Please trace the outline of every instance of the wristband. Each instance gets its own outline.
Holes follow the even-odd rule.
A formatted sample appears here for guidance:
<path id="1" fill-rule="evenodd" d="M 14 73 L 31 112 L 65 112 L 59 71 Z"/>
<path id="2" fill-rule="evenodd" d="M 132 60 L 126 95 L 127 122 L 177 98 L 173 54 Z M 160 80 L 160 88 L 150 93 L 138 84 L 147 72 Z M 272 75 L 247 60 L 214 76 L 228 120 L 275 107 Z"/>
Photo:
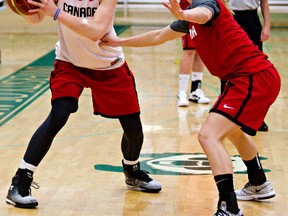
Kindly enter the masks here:
<path id="1" fill-rule="evenodd" d="M 61 10 L 60 7 L 58 7 L 55 13 L 53 20 L 56 21 Z"/>

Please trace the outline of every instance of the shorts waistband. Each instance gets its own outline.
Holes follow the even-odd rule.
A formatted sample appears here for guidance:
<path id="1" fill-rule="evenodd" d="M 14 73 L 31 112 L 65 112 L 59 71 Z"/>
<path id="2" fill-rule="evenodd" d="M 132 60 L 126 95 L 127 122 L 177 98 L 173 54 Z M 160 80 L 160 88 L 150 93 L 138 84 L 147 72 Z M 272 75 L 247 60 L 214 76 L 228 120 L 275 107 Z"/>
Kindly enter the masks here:
<path id="1" fill-rule="evenodd" d="M 257 12 L 258 14 L 257 9 L 252 9 L 254 10 L 246 10 L 240 11 L 241 10 L 236 10 L 232 11 L 236 14 L 234 15 L 242 15 L 249 14 L 249 15 L 253 14 L 257 14 Z"/>

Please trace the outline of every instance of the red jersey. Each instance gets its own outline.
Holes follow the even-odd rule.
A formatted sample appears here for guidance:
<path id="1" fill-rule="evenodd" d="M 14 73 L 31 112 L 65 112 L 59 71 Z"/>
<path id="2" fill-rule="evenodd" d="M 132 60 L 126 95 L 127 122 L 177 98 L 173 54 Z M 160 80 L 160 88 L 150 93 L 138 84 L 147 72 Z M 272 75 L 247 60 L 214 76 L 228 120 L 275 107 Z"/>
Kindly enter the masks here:
<path id="1" fill-rule="evenodd" d="M 258 47 L 254 45 L 242 28 L 236 22 L 230 12 L 220 0 L 212 1 L 200 1 L 194 0 L 189 8 L 201 7 L 205 7 L 207 2 L 207 8 L 213 10 L 213 8 L 209 6 L 208 2 L 218 6 L 220 10 L 217 14 L 213 11 L 213 18 L 206 25 L 189 22 L 189 29 L 190 35 L 195 45 L 196 49 L 205 65 L 211 74 L 216 76 L 225 81 L 233 77 L 249 75 L 255 73 L 257 73 L 271 66 L 273 64 L 266 58 L 268 58 L 265 54 L 258 50 Z M 184 22 L 182 21 L 177 21 L 170 26 L 173 30 L 178 31 L 178 28 L 177 22 Z M 183 29 L 179 30 L 184 33 Z"/>

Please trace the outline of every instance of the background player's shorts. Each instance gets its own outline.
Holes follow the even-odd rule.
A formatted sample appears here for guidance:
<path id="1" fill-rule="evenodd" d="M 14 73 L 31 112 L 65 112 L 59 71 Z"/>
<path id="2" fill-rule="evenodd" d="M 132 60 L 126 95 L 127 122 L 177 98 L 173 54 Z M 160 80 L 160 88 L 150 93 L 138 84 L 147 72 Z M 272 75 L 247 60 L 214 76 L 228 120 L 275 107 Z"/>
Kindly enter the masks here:
<path id="1" fill-rule="evenodd" d="M 188 50 L 195 49 L 195 46 L 193 40 L 191 38 L 190 34 L 185 34 L 187 35 L 182 36 L 182 44 L 183 50 Z"/>
<path id="2" fill-rule="evenodd" d="M 195 46 L 189 34 L 185 34 L 187 35 L 182 36 L 182 44 L 183 50 L 188 50 L 195 49 Z M 181 0 L 180 3 L 180 7 L 182 10 L 186 10 L 187 7 L 191 5 L 190 4 L 187 0 Z"/>
<path id="3" fill-rule="evenodd" d="M 270 106 L 271 106 L 276 99 L 279 93 L 281 84 L 280 77 L 276 69 L 272 66 L 263 71 L 249 76 L 243 76 L 231 79 L 226 84 L 223 91 L 213 106 L 210 112 L 215 112 L 220 114 L 226 117 L 241 127 L 242 130 L 246 133 L 253 136 L 255 135 L 258 129 L 262 124 Z"/>
<path id="4" fill-rule="evenodd" d="M 76 112 L 78 108 L 78 100 L 84 88 L 89 88 L 91 89 L 94 112 L 94 114 L 98 114 L 105 117 L 116 118 L 140 113 L 140 110 L 138 100 L 133 73 L 130 70 L 126 62 L 121 67 L 109 70 L 93 70 L 74 66 L 73 64 L 64 61 L 56 60 L 54 64 L 54 70 L 51 74 L 50 79 L 50 87 L 52 94 L 52 102 L 59 99 L 64 98 L 74 99 L 77 104 L 76 104 L 74 112 Z"/>

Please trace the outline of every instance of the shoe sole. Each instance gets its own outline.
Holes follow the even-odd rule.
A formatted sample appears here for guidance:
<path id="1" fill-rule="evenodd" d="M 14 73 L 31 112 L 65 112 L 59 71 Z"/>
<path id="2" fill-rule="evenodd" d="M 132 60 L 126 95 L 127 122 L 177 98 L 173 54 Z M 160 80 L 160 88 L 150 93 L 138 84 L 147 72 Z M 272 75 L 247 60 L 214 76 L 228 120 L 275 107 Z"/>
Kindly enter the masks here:
<path id="1" fill-rule="evenodd" d="M 37 205 L 38 207 L 38 201 L 37 203 L 23 204 L 15 202 L 8 198 L 6 198 L 6 203 L 14 206 L 20 208 L 26 208 L 31 209 L 36 207 Z"/>
<path id="2" fill-rule="evenodd" d="M 156 189 L 152 189 L 144 188 L 136 186 L 134 186 L 126 185 L 128 189 L 136 191 L 139 191 L 149 193 L 156 193 L 160 192 L 162 188 Z"/>
<path id="3" fill-rule="evenodd" d="M 268 194 L 264 196 L 260 197 L 262 196 L 256 195 L 252 196 L 242 197 L 237 196 L 237 200 L 246 201 L 259 201 L 263 200 L 270 199 L 276 196 L 276 193 L 272 193 Z"/>
<path id="4" fill-rule="evenodd" d="M 189 104 L 177 104 L 178 107 L 188 107 Z"/>
<path id="5" fill-rule="evenodd" d="M 189 101 L 194 103 L 201 104 L 209 104 L 210 102 L 211 101 L 203 103 L 199 103 L 199 101 L 198 100 L 194 100 L 189 98 Z"/>

